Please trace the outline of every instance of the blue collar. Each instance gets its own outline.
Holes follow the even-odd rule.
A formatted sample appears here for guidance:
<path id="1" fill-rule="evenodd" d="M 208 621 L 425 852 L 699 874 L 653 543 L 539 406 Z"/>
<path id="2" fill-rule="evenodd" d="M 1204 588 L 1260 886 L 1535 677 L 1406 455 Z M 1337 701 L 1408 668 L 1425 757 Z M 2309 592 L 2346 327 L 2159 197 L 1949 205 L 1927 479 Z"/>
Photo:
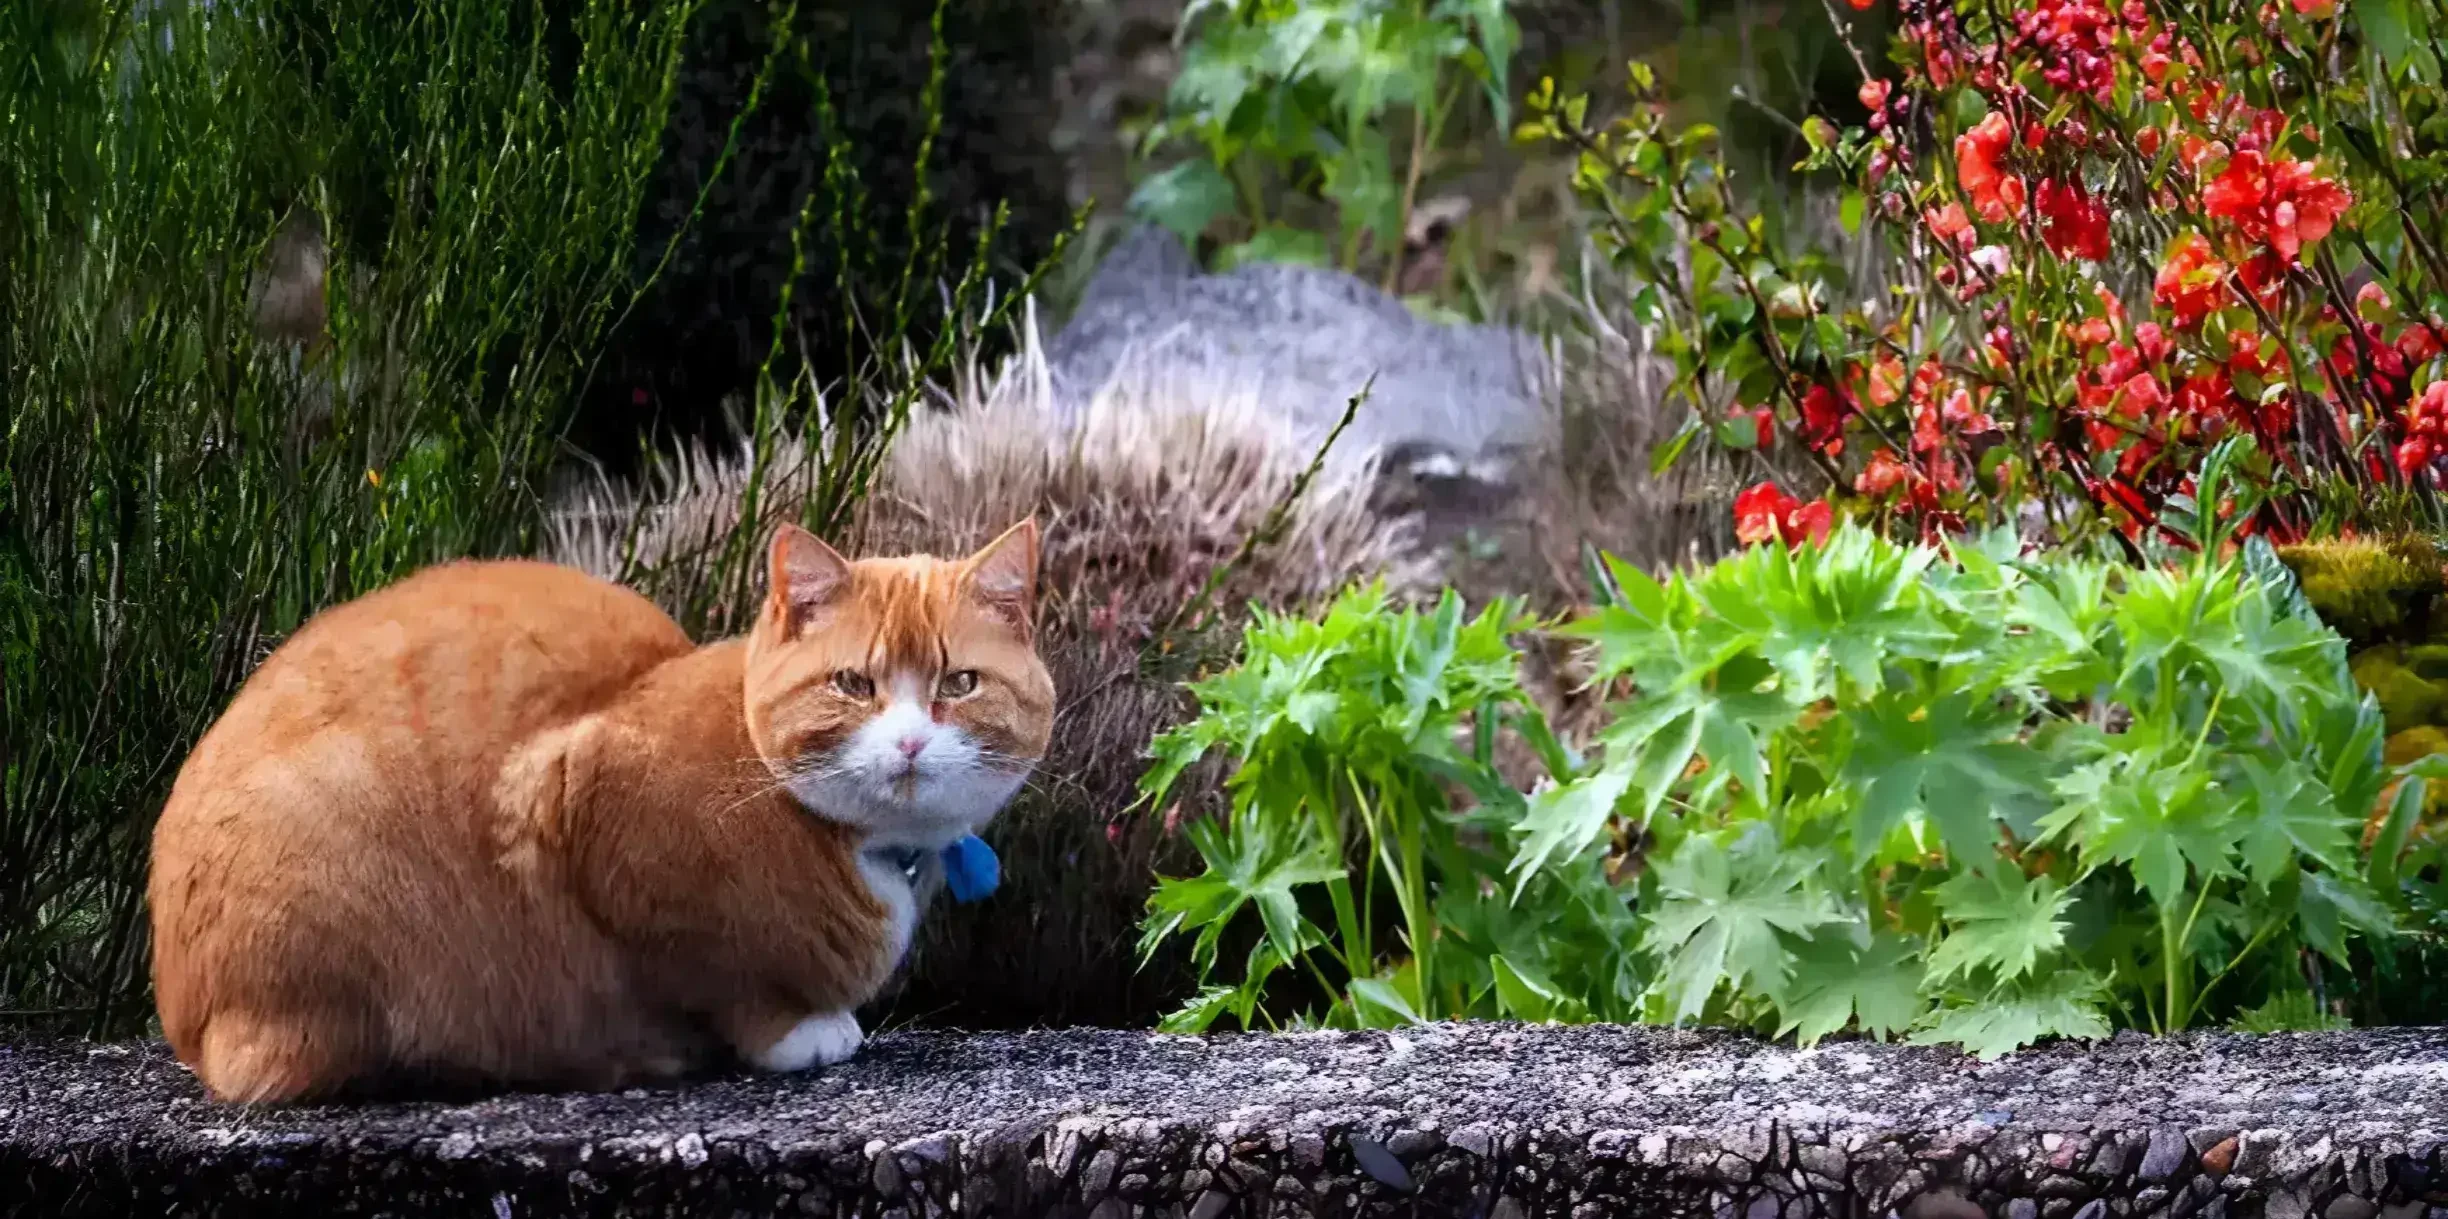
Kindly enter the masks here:
<path id="1" fill-rule="evenodd" d="M 871 853 L 901 872 L 905 877 L 914 881 L 927 852 L 922 848 L 911 846 L 876 848 Z"/>

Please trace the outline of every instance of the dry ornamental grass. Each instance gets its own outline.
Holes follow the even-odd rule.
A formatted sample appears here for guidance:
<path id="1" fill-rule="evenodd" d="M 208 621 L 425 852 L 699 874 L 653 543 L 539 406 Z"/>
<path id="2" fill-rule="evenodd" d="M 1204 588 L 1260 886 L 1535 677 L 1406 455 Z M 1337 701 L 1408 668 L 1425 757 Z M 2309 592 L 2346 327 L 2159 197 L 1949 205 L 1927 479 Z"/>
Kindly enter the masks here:
<path id="1" fill-rule="evenodd" d="M 1438 564 L 1416 544 L 1414 526 L 1373 511 L 1366 477 L 1323 470 L 1289 511 L 1281 535 L 1232 568 L 1210 596 L 1222 613 L 1217 628 L 1187 634 L 1175 620 L 1293 490 L 1314 454 L 1290 444 L 1259 403 L 1224 386 L 1166 383 L 1157 375 L 1131 375 L 1108 386 L 1076 426 L 1057 426 L 1047 407 L 1044 363 L 1031 343 L 994 378 L 971 378 L 947 406 L 915 414 L 838 542 L 849 554 L 967 553 L 1019 518 L 1035 514 L 1042 528 L 1040 646 L 1061 694 L 1052 745 L 1035 778 L 988 833 L 1006 867 L 999 896 L 978 906 L 938 906 L 886 1018 L 973 1025 L 1149 1022 L 1180 981 L 1162 964 L 1136 971 L 1132 951 L 1152 869 L 1167 857 L 1164 817 L 1130 815 L 1146 742 L 1190 711 L 1176 682 L 1228 644 L 1242 604 L 1299 607 L 1327 597 L 1353 578 L 1383 577 L 1397 592 L 1426 593 L 1438 584 Z M 636 503 L 633 491 L 599 484 L 568 498 L 556 514 L 547 556 L 613 578 L 678 567 L 726 539 L 748 500 L 750 456 L 746 447 L 725 454 L 694 448 L 665 466 Z M 769 521 L 797 515 L 792 488 L 816 466 L 801 440 L 778 441 L 758 513 Z"/>

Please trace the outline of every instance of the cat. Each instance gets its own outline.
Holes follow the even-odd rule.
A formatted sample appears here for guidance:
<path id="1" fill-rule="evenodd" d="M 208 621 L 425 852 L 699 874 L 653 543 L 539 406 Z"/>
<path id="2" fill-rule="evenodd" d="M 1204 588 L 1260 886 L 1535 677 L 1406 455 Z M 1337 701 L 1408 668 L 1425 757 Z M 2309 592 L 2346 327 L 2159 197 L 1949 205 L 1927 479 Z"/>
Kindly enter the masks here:
<path id="1" fill-rule="evenodd" d="M 255 671 L 184 762 L 154 832 L 148 884 L 157 1003 L 166 1039 L 215 1100 L 265 1104 L 414 1089 L 621 1088 L 738 1061 L 783 1072 L 845 1060 L 863 1040 L 852 1010 L 879 990 L 907 950 L 916 915 L 942 875 L 933 854 L 983 827 L 1021 785 L 1049 742 L 1055 689 L 1033 640 L 1039 534 L 1026 520 L 963 561 L 918 556 L 850 561 L 796 525 L 778 529 L 767 552 L 769 592 L 746 635 L 700 647 L 645 597 L 574 569 L 519 559 L 440 564 L 313 618 Z"/>

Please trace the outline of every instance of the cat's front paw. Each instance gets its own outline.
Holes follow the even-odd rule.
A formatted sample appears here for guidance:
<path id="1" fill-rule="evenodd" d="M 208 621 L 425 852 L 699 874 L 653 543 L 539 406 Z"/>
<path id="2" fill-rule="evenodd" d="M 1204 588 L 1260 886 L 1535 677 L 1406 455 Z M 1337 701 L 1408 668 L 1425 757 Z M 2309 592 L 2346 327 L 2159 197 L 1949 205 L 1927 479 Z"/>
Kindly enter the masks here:
<path id="1" fill-rule="evenodd" d="M 842 1011 L 807 1017 L 765 1051 L 755 1055 L 755 1064 L 766 1070 L 776 1072 L 798 1072 L 817 1066 L 836 1065 L 852 1057 L 863 1042 L 864 1036 L 852 1012 Z"/>

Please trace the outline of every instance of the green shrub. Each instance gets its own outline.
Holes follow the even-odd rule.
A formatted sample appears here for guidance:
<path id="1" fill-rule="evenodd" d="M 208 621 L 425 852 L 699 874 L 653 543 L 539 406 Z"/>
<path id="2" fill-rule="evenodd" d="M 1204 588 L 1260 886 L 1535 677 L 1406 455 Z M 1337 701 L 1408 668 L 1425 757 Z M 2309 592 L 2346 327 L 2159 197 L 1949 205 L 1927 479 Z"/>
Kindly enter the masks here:
<path id="1" fill-rule="evenodd" d="M 658 151 L 693 1 L 592 0 L 552 32 L 525 5 L 459 0 L 369 11 L 321 0 L 134 4 L 81 0 L 0 1 L 0 277 L 0 622 L 0 860 L 0 1021 L 101 1034 L 137 1028 L 148 1015 L 140 885 L 148 826 L 187 750 L 256 660 L 313 611 L 441 558 L 524 549 L 537 523 L 535 492 L 601 336 L 631 296 L 640 195 Z M 326 313 L 300 342 L 258 329 L 266 252 L 299 222 L 334 236 Z"/>
<path id="2" fill-rule="evenodd" d="M 1219 219 L 1237 217 L 1237 238 L 1219 258 L 1226 265 L 1252 258 L 1358 267 L 1364 248 L 1386 265 L 1385 280 L 1392 285 L 1412 210 L 1450 121 L 1484 101 L 1499 130 L 1510 124 L 1509 64 L 1520 35 L 1504 0 L 1200 0 L 1184 10 L 1182 29 L 1197 27 L 1161 119 L 1146 135 L 1149 150 L 1185 145 L 1192 154 L 1142 183 L 1132 198 L 1132 209 L 1193 241 Z"/>
<path id="3" fill-rule="evenodd" d="M 2100 1036 L 2116 1025 L 2168 1032 L 2229 1018 L 2264 1026 L 2296 1010 L 2328 1016 L 2307 992 L 2306 960 L 2346 963 L 2359 944 L 2392 936 L 2411 795 L 2388 801 L 2369 853 L 2358 843 L 2387 786 L 2378 709 L 2347 680 L 2343 642 L 2307 611 L 2265 546 L 2175 569 L 2023 557 L 2005 533 L 1938 548 L 1900 546 L 1848 524 L 1821 545 L 1759 547 L 1663 582 L 1610 560 L 1605 604 L 1566 629 L 1595 645 L 1598 679 L 1632 687 L 1586 761 L 1553 739 L 1515 683 L 1502 608 L 1466 621 L 1450 599 L 1432 614 L 1392 611 L 1370 593 L 1349 595 L 1318 623 L 1266 619 L 1249 631 L 1243 667 L 1197 684 L 1200 718 L 1157 742 L 1152 797 L 1209 748 L 1233 755 L 1230 817 L 1189 827 L 1205 873 L 1164 882 L 1151 901 L 1147 943 L 1190 933 L 1210 985 L 1172 1023 L 1375 1025 L 1436 1017 L 1712 1021 L 1816 1040 L 1846 1029 L 1999 1053 L 2048 1035 Z M 1520 734 L 1554 779 L 1526 797 L 1499 779 L 1492 758 L 1500 724 Z M 1371 917 L 1390 899 L 1401 936 L 1382 937 Z"/>

